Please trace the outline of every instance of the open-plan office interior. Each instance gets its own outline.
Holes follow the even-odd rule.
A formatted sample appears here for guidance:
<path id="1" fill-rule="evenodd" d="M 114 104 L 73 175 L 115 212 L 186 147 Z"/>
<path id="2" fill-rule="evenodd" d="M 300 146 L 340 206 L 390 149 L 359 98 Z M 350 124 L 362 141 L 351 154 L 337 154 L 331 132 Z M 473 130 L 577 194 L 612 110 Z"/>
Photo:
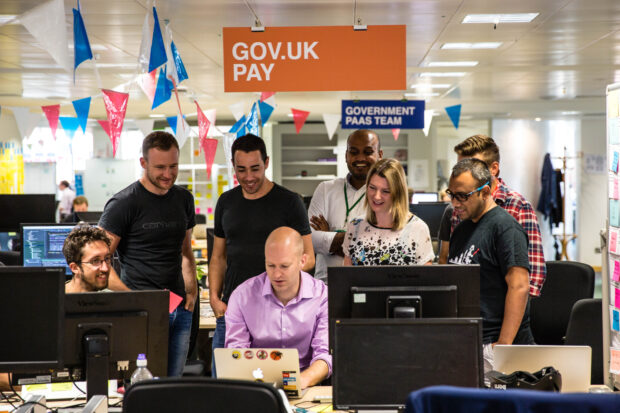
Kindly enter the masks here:
<path id="1" fill-rule="evenodd" d="M 607 252 L 606 235 L 614 204 L 614 162 L 608 139 L 612 136 L 609 118 L 618 117 L 618 103 L 609 103 L 608 92 L 620 79 L 620 2 L 613 0 L 557 0 L 508 2 L 499 0 L 352 0 L 348 1 L 230 0 L 0 0 L 0 194 L 53 194 L 60 200 L 59 182 L 66 181 L 89 200 L 89 211 L 101 211 L 110 197 L 142 176 L 140 161 L 143 138 L 153 130 L 169 130 L 181 144 L 177 184 L 193 193 L 195 212 L 204 217 L 204 233 L 214 226 L 216 204 L 221 194 L 237 185 L 230 160 L 230 140 L 242 130 L 253 131 L 265 140 L 269 161 L 266 177 L 309 200 L 319 183 L 347 175 L 347 137 L 356 129 L 366 129 L 365 124 L 345 126 L 344 101 L 423 101 L 423 123 L 415 128 L 381 125 L 376 129 L 385 157 L 395 158 L 404 165 L 407 182 L 421 200 L 441 201 L 457 157 L 453 147 L 468 137 L 479 134 L 491 136 L 500 148 L 500 177 L 537 208 L 542 188 L 541 177 L 546 154 L 561 177 L 561 211 L 558 225 L 537 210 L 545 261 L 575 261 L 591 266 L 595 274 L 594 299 L 607 295 L 607 324 L 614 315 L 614 268 L 620 275 L 620 265 Z M 339 47 L 338 38 L 323 35 L 336 26 L 371 36 L 376 27 L 401 27 L 400 47 L 361 42 L 353 54 Z M 383 80 L 381 66 L 402 66 L 402 87 L 379 88 L 367 80 Z M 321 57 L 323 42 L 336 50 L 326 63 L 337 77 L 305 67 Z M 285 64 L 288 76 L 286 86 L 269 84 Z M 304 27 L 321 39 L 315 44 L 293 31 Z M 276 44 L 269 29 L 290 28 Z M 347 75 L 360 81 L 360 90 L 349 90 Z M 156 53 L 164 59 L 160 65 L 149 64 Z M 389 53 L 402 50 L 395 64 Z M 84 41 L 88 42 L 90 54 L 84 54 Z M 162 50 L 153 52 L 162 38 Z M 234 35 L 242 39 L 232 46 Z"/>

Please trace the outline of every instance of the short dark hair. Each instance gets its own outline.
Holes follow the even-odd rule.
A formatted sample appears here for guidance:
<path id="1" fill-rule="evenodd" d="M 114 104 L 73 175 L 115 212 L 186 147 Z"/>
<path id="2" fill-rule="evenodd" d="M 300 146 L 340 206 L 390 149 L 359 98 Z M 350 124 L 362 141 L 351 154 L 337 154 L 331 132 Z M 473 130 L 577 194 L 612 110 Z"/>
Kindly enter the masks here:
<path id="1" fill-rule="evenodd" d="M 500 155 L 498 146 L 492 138 L 486 135 L 481 134 L 477 134 L 466 139 L 454 147 L 454 151 L 460 156 L 465 157 L 472 157 L 477 154 L 481 154 L 488 167 L 491 166 L 492 162 L 500 162 Z"/>
<path id="2" fill-rule="evenodd" d="M 84 204 L 88 205 L 88 201 L 86 197 L 82 195 L 75 197 L 72 204 L 75 206 L 75 205 L 79 205 Z"/>
<path id="3" fill-rule="evenodd" d="M 142 154 L 143 158 L 148 159 L 148 151 L 153 148 L 156 148 L 162 151 L 167 151 L 174 147 L 180 151 L 178 143 L 175 137 L 171 134 L 167 132 L 163 131 L 153 131 L 144 138 L 142 146 Z"/>
<path id="4" fill-rule="evenodd" d="M 70 188 L 70 184 L 69 183 L 67 180 L 63 180 L 58 184 L 60 185 L 64 185 L 66 187 Z"/>
<path id="5" fill-rule="evenodd" d="M 487 183 L 491 183 L 491 176 L 492 176 L 486 163 L 476 158 L 465 158 L 460 161 L 453 167 L 450 179 L 460 176 L 463 173 L 469 171 L 474 179 L 476 180 L 477 186 L 481 186 Z"/>
<path id="6" fill-rule="evenodd" d="M 251 134 L 247 134 L 234 140 L 231 150 L 231 157 L 234 164 L 234 156 L 236 151 L 239 150 L 248 153 L 258 150 L 264 163 L 267 159 L 266 147 L 263 139 L 255 135 Z"/>
<path id="7" fill-rule="evenodd" d="M 111 246 L 111 242 L 104 230 L 100 228 L 88 225 L 80 224 L 75 227 L 68 235 L 65 240 L 62 251 L 67 263 L 75 262 L 79 265 L 83 256 L 83 248 L 86 244 L 98 241 L 102 241 L 109 247 Z"/>

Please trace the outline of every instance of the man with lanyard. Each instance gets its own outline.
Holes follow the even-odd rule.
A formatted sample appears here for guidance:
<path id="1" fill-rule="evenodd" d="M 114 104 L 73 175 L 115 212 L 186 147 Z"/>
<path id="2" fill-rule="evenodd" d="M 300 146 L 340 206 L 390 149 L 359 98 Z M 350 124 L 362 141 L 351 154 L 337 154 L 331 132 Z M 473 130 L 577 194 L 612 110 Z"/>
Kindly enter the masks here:
<path id="1" fill-rule="evenodd" d="M 344 255 L 342 249 L 346 226 L 352 219 L 364 214 L 364 199 L 366 188 L 365 184 L 368 171 L 372 165 L 382 158 L 382 152 L 378 135 L 374 132 L 369 130 L 355 130 L 347 139 L 346 161 L 349 172 L 346 178 L 338 178 L 334 180 L 321 182 L 317 187 L 312 198 L 308 211 L 308 215 L 312 229 L 312 242 L 316 255 L 315 278 L 327 282 L 327 267 L 342 265 Z"/>

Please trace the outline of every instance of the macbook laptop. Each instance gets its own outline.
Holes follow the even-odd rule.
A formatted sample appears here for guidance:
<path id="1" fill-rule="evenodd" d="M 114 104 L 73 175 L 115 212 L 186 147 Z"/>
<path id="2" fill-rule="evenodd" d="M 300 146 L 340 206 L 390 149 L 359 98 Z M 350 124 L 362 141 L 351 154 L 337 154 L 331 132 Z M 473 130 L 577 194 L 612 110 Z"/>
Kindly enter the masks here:
<path id="1" fill-rule="evenodd" d="M 289 398 L 301 398 L 302 394 L 300 386 L 300 377 L 299 358 L 297 349 L 251 348 L 215 348 L 214 356 L 217 373 L 217 378 L 236 379 L 273 383 L 284 391 Z"/>
<path id="2" fill-rule="evenodd" d="M 494 350 L 494 370 L 507 374 L 517 371 L 535 372 L 550 365 L 560 372 L 562 379 L 562 385 L 561 392 L 587 392 L 591 384 L 591 348 L 587 346 L 543 345 L 495 345 Z"/>

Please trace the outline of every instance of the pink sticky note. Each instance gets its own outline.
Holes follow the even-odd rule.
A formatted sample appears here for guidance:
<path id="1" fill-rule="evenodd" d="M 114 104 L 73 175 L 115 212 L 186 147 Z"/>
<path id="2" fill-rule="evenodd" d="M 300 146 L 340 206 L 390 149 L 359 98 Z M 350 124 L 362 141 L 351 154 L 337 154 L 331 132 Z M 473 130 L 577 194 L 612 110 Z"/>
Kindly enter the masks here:
<path id="1" fill-rule="evenodd" d="M 208 209 L 207 207 L 207 212 L 208 214 L 212 214 L 213 212 L 213 208 L 209 207 Z"/>
<path id="2" fill-rule="evenodd" d="M 169 313 L 172 313 L 179 305 L 183 300 L 184 299 L 180 296 L 171 291 L 170 290 L 169 309 Z"/>
<path id="3" fill-rule="evenodd" d="M 620 197 L 619 184 L 619 180 L 616 178 L 614 178 L 613 185 L 613 191 L 612 195 L 613 199 L 619 199 Z"/>
<path id="4" fill-rule="evenodd" d="M 618 282 L 620 281 L 620 262 L 616 260 L 614 262 L 614 268 L 613 273 L 612 280 Z"/>
<path id="5" fill-rule="evenodd" d="M 618 234 L 616 231 L 610 231 L 609 251 L 613 253 L 616 253 L 617 242 L 617 238 Z"/>
<path id="6" fill-rule="evenodd" d="M 616 288 L 614 288 L 614 304 L 616 308 L 620 308 L 620 289 Z"/>
<path id="7" fill-rule="evenodd" d="M 195 208 L 195 212 L 196 214 L 200 214 L 201 209 L 199 208 Z"/>
<path id="8" fill-rule="evenodd" d="M 613 349 L 610 349 L 610 373 L 619 374 L 620 374 L 620 350 L 611 348 Z"/>

